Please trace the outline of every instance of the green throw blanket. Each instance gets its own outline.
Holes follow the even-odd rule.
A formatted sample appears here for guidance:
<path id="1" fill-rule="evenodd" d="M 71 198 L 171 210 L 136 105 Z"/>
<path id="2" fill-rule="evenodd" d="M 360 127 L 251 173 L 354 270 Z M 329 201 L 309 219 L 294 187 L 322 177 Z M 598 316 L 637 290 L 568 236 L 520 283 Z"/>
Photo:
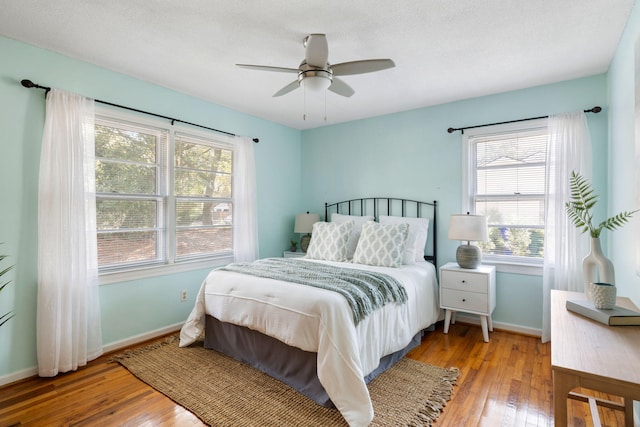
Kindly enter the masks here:
<path id="1" fill-rule="evenodd" d="M 267 258 L 248 263 L 234 263 L 220 269 L 244 274 L 296 283 L 334 291 L 343 295 L 352 309 L 354 322 L 356 325 L 370 313 L 390 302 L 400 304 L 407 301 L 407 294 L 405 289 L 398 280 L 386 274 L 375 272 L 346 268 L 289 258 Z"/>

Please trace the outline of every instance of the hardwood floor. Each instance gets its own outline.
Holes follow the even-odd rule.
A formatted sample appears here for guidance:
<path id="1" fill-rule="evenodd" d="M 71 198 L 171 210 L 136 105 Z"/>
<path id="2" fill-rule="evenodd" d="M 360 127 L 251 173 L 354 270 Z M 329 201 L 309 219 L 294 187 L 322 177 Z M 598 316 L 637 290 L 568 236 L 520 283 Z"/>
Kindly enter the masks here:
<path id="1" fill-rule="evenodd" d="M 506 426 L 543 426 L 552 425 L 552 390 L 550 356 L 550 344 L 544 344 L 537 338 L 498 331 L 491 333 L 489 343 L 483 342 L 480 327 L 457 323 L 450 330 L 448 335 L 436 334 L 413 353 L 420 360 L 440 366 L 457 366 L 462 373 L 453 397 L 439 421 L 439 425 L 461 426 L 465 425 Z"/>
<path id="2" fill-rule="evenodd" d="M 541 343 L 537 338 L 499 331 L 491 332 L 489 344 L 483 342 L 480 327 L 458 323 L 450 327 L 449 334 L 443 335 L 441 323 L 436 331 L 427 335 L 420 346 L 410 353 L 409 357 L 443 367 L 456 366 L 462 371 L 453 395 L 435 426 L 553 426 L 550 357 L 550 345 Z M 118 364 L 108 362 L 108 355 L 96 360 L 76 372 L 63 374 L 51 379 L 33 378 L 0 388 L 0 427 L 17 426 L 202 426 L 198 418 L 139 380 Z M 569 412 L 571 426 L 592 426 L 589 416 L 589 409 L 587 403 L 571 402 Z M 601 409 L 600 415 L 603 426 L 624 426 L 623 418 L 613 410 Z"/>

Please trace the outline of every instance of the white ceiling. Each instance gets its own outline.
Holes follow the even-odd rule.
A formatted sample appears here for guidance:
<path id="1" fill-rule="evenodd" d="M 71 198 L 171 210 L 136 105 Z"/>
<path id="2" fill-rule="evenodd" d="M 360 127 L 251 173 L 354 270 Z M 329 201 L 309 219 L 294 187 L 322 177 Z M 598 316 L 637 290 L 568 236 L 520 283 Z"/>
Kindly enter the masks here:
<path id="1" fill-rule="evenodd" d="M 331 0 L 316 1 L 255 0 L 1 0 L 0 31 L 2 35 L 110 69 L 300 130 L 324 125 L 325 107 L 327 124 L 353 120 L 602 73 L 607 71 L 633 4 L 633 0 Z M 357 93 L 348 99 L 327 91 L 326 98 L 300 89 L 281 97 L 271 97 L 275 92 L 295 79 L 295 74 L 256 71 L 235 67 L 240 63 L 296 68 L 304 57 L 303 37 L 311 32 L 327 34 L 330 64 L 365 59 L 392 58 L 397 67 L 375 73 L 342 77 Z M 43 85 L 57 86 L 55 81 L 38 81 Z"/>

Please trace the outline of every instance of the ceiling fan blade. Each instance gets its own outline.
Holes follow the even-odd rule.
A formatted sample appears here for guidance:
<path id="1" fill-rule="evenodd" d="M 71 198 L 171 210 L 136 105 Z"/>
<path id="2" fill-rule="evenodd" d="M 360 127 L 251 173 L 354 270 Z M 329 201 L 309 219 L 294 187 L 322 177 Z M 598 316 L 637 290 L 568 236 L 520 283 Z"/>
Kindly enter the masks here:
<path id="1" fill-rule="evenodd" d="M 295 80 L 281 89 L 273 95 L 271 96 L 274 97 L 278 97 L 286 94 L 298 88 L 300 85 L 298 80 Z"/>
<path id="2" fill-rule="evenodd" d="M 351 97 L 355 92 L 349 85 L 342 80 L 336 77 L 333 77 L 332 82 L 328 89 L 333 92 L 339 95 L 347 97 Z"/>
<path id="3" fill-rule="evenodd" d="M 283 72 L 290 73 L 297 73 L 300 71 L 297 69 L 291 68 L 277 67 L 257 65 L 243 64 L 236 64 L 238 67 L 257 70 L 262 71 Z"/>
<path id="4" fill-rule="evenodd" d="M 327 64 L 328 56 L 328 46 L 325 34 L 309 34 L 304 40 L 304 44 L 306 49 L 305 54 L 305 59 L 307 64 L 316 67 L 324 68 Z"/>
<path id="5" fill-rule="evenodd" d="M 334 76 L 339 76 L 359 74 L 373 72 L 395 67 L 395 63 L 390 59 L 373 59 L 369 60 L 363 60 L 347 62 L 331 65 L 331 67 Z"/>

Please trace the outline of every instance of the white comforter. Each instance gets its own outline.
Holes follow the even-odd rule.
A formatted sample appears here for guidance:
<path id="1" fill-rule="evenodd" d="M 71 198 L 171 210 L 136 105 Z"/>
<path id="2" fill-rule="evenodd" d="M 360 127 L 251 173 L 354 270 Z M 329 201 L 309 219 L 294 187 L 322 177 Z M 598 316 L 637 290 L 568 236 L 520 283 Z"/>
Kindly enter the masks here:
<path id="1" fill-rule="evenodd" d="M 408 294 L 408 303 L 400 305 L 389 304 L 377 310 L 355 326 L 350 308 L 344 298 L 337 293 L 319 288 L 214 269 L 203 282 L 194 307 L 181 331 L 180 346 L 188 346 L 204 332 L 205 313 L 221 321 L 247 327 L 278 339 L 286 344 L 318 354 L 317 365 L 319 379 L 331 399 L 350 426 L 366 426 L 372 421 L 374 413 L 369 394 L 363 378 L 377 367 L 381 357 L 404 348 L 416 333 L 437 321 L 439 314 L 435 268 L 428 261 L 396 268 L 375 267 L 358 264 L 327 262 L 327 264 L 378 271 L 391 275 L 402 282 Z"/>

